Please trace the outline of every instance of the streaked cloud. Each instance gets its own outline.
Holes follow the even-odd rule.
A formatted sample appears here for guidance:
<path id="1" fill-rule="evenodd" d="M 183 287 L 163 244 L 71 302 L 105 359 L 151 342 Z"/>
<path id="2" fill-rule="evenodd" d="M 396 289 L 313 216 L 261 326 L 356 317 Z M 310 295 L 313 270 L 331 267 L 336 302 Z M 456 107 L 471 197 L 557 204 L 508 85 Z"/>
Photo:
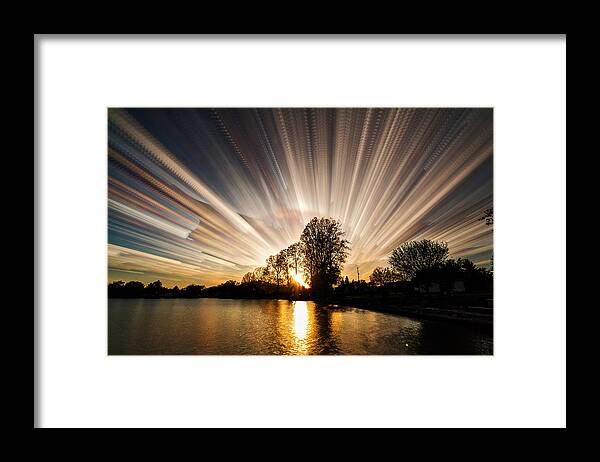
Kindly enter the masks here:
<path id="1" fill-rule="evenodd" d="M 212 284 L 229 279 L 239 279 L 246 271 L 263 264 L 266 257 L 297 241 L 304 226 L 313 216 L 330 216 L 340 220 L 353 247 L 346 269 L 351 278 L 359 265 L 361 276 L 367 276 L 374 266 L 383 264 L 394 247 L 408 240 L 425 238 L 448 241 L 452 256 L 472 258 L 477 264 L 489 265 L 492 249 L 492 230 L 479 220 L 482 210 L 492 205 L 492 109 L 327 109 L 109 109 L 108 121 L 109 195 L 108 199 L 109 275 L 111 279 L 139 279 L 138 274 L 163 281 Z"/>

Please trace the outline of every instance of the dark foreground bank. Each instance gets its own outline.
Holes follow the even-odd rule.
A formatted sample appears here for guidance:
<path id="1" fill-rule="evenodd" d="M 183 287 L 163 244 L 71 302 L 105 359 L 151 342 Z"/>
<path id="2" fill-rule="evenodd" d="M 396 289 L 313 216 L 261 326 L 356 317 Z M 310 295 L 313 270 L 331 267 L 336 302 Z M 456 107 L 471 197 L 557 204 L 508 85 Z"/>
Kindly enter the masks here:
<path id="1" fill-rule="evenodd" d="M 493 310 L 491 298 L 478 296 L 476 297 L 463 297 L 447 298 L 433 297 L 429 298 L 401 297 L 349 297 L 328 299 L 325 304 L 332 305 L 350 306 L 363 309 L 423 319 L 432 319 L 480 325 L 493 327 Z"/>

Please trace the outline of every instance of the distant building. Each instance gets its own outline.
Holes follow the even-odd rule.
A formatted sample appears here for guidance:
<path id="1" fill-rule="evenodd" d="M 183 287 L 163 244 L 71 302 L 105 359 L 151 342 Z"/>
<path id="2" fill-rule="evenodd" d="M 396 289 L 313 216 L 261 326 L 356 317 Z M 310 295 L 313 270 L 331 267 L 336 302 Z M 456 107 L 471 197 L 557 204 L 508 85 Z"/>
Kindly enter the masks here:
<path id="1" fill-rule="evenodd" d="M 453 281 L 452 287 L 452 291 L 455 292 L 461 292 L 459 293 L 465 292 L 465 286 L 464 281 L 460 280 L 456 280 L 458 281 Z"/>
<path id="2" fill-rule="evenodd" d="M 415 290 L 422 293 L 438 293 L 441 291 L 440 286 L 440 284 L 436 282 L 431 282 L 429 283 L 424 283 L 420 284 L 415 287 Z"/>
<path id="3" fill-rule="evenodd" d="M 414 290 L 421 293 L 438 293 L 442 292 L 441 284 L 437 282 L 430 282 L 428 283 L 421 283 L 414 287 Z M 465 286 L 464 281 L 460 280 L 454 280 L 450 285 L 450 292 L 464 293 L 466 290 Z M 444 289 L 445 293 L 448 289 Z"/>
<path id="4" fill-rule="evenodd" d="M 440 286 L 440 284 L 436 282 L 432 282 L 429 284 L 428 291 L 428 292 L 433 293 L 439 293 L 441 289 Z"/>

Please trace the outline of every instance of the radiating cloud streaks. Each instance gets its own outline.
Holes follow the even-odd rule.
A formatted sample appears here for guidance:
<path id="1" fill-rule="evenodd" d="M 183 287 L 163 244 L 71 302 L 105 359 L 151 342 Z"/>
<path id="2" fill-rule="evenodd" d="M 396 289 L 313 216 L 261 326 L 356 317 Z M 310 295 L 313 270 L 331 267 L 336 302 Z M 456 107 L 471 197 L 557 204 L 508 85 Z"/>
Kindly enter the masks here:
<path id="1" fill-rule="evenodd" d="M 297 241 L 304 226 L 313 216 L 330 216 L 340 220 L 353 248 L 346 269 L 352 278 L 357 264 L 365 277 L 377 265 L 382 265 L 393 248 L 407 240 L 426 238 L 448 241 L 452 257 L 468 257 L 480 264 L 489 264 L 492 248 L 492 230 L 479 220 L 482 211 L 492 205 L 492 109 L 325 109 L 311 109 L 109 109 L 108 122 L 109 198 L 109 279 L 150 281 L 159 278 L 168 285 L 192 283 L 213 284 L 229 279 L 239 279 L 244 272 L 263 264 L 266 257 Z"/>

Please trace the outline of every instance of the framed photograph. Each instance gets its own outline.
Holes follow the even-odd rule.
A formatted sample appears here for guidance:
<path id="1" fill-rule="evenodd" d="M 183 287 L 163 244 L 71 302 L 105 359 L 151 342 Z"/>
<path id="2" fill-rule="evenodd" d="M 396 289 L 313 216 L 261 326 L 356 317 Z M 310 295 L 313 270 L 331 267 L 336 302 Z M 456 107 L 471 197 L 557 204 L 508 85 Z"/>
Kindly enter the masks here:
<path id="1" fill-rule="evenodd" d="M 493 108 L 109 108 L 108 117 L 108 355 L 165 354 L 274 355 L 493 354 Z"/>
<path id="2" fill-rule="evenodd" d="M 35 427 L 269 428 L 346 427 L 429 428 L 436 427 L 566 427 L 566 36 L 204 36 L 39 36 L 34 37 L 35 210 Z"/>

